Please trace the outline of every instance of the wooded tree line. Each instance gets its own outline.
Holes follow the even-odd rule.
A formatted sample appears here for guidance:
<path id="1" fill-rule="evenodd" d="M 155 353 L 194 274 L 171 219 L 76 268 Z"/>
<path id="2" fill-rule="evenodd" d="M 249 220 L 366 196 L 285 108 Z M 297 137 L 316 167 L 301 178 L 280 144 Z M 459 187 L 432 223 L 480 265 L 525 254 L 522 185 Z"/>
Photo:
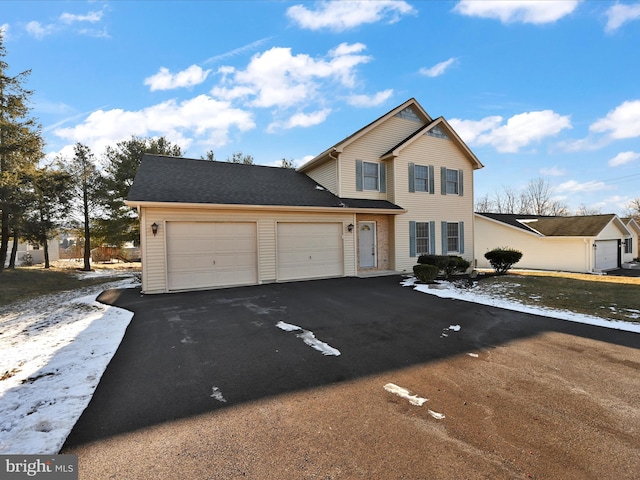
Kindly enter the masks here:
<path id="1" fill-rule="evenodd" d="M 475 211 L 481 213 L 495 213 L 550 216 L 567 216 L 574 215 L 578 216 L 597 215 L 603 213 L 597 208 L 590 208 L 583 204 L 579 206 L 577 210 L 572 212 L 566 204 L 560 200 L 554 198 L 555 191 L 549 182 L 541 178 L 530 180 L 524 189 L 518 190 L 511 187 L 504 187 L 500 190 L 496 190 L 493 195 L 486 194 L 475 201 Z M 624 215 L 640 220 L 640 196 L 630 202 Z"/>

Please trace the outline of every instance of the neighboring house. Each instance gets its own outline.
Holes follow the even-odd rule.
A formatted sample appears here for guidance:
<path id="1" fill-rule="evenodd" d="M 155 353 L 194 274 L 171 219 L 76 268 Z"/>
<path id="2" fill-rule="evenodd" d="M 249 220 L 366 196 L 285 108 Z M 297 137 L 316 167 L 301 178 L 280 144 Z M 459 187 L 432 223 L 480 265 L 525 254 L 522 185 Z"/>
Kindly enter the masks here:
<path id="1" fill-rule="evenodd" d="M 570 271 L 587 273 L 605 271 L 620 268 L 623 262 L 630 260 L 638 252 L 633 250 L 633 234 L 616 214 L 565 217 L 487 213 L 475 213 L 475 247 L 477 258 L 477 267 L 491 268 L 483 253 L 498 247 L 508 247 L 521 251 L 524 255 L 515 268 Z"/>
<path id="2" fill-rule="evenodd" d="M 628 263 L 640 257 L 640 225 L 636 219 L 630 217 L 621 219 L 628 229 L 632 236 L 630 239 L 626 239 L 625 242 L 623 262 Z"/>
<path id="3" fill-rule="evenodd" d="M 25 258 L 26 255 L 31 257 L 30 263 L 33 265 L 44 263 L 44 251 L 42 247 L 38 245 L 34 245 L 20 241 L 18 244 L 16 256 L 16 266 L 25 265 L 28 263 Z M 59 241 L 57 238 L 48 240 L 48 250 L 50 263 L 51 262 L 59 260 Z M 5 266 L 9 264 L 11 252 L 13 247 L 13 242 L 11 239 L 8 244 L 7 256 Z"/>
<path id="4" fill-rule="evenodd" d="M 145 294 L 327 277 L 356 276 L 364 272 L 379 270 L 410 271 L 421 253 L 460 255 L 471 261 L 474 257 L 473 202 L 473 171 L 483 166 L 443 118 L 432 119 L 414 99 L 410 99 L 314 158 L 296 170 L 280 168 L 145 155 L 129 192 L 127 204 L 138 208 L 141 222 L 142 287 Z"/>

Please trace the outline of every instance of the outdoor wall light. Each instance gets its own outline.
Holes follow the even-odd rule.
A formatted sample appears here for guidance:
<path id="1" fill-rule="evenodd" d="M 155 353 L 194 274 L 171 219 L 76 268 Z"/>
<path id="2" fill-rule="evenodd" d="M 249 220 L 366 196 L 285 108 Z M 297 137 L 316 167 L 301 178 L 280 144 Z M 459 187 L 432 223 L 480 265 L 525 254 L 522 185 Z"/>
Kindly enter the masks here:
<path id="1" fill-rule="evenodd" d="M 347 227 L 348 231 L 351 232 L 353 231 L 354 226 L 353 224 L 349 224 Z"/>
<path id="2" fill-rule="evenodd" d="M 151 226 L 151 228 L 154 238 L 157 234 L 158 230 L 158 224 L 154 222 Z"/>

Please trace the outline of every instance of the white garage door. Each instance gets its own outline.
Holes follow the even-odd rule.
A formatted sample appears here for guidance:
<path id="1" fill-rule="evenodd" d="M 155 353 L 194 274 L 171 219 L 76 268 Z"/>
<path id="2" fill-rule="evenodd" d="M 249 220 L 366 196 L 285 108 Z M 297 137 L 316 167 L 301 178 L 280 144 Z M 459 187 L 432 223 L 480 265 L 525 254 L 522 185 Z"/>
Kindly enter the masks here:
<path id="1" fill-rule="evenodd" d="M 609 240 L 605 241 L 596 241 L 596 270 L 609 270 L 618 268 L 618 256 L 619 248 L 617 240 Z"/>
<path id="2" fill-rule="evenodd" d="M 344 256 L 343 252 L 342 223 L 277 223 L 277 270 L 278 280 L 288 280 L 344 276 Z"/>
<path id="3" fill-rule="evenodd" d="M 251 284 L 257 283 L 257 254 L 256 223 L 180 222 L 167 222 L 167 270 L 169 290 L 181 290 Z"/>

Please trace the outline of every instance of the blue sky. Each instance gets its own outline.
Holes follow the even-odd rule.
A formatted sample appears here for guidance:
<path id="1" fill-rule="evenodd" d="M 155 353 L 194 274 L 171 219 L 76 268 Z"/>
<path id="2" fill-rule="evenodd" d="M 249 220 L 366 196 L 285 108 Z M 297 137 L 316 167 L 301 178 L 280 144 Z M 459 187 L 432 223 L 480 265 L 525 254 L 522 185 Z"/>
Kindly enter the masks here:
<path id="1" fill-rule="evenodd" d="M 197 158 L 212 149 L 221 161 L 237 151 L 252 155 L 258 164 L 275 165 L 283 158 L 292 159 L 299 165 L 413 96 L 433 118 L 444 115 L 486 167 L 475 174 L 475 198 L 508 188 L 518 191 L 531 180 L 542 177 L 554 187 L 554 195 L 575 210 L 581 205 L 608 213 L 625 213 L 625 205 L 640 194 L 640 1 L 366 1 L 362 2 L 214 1 L 3 1 L 0 17 L 11 73 L 32 69 L 27 87 L 34 90 L 33 113 L 42 124 L 49 156 L 70 155 L 76 141 L 89 145 L 99 159 L 105 146 L 132 136 L 164 136 L 185 148 L 187 156 Z"/>

